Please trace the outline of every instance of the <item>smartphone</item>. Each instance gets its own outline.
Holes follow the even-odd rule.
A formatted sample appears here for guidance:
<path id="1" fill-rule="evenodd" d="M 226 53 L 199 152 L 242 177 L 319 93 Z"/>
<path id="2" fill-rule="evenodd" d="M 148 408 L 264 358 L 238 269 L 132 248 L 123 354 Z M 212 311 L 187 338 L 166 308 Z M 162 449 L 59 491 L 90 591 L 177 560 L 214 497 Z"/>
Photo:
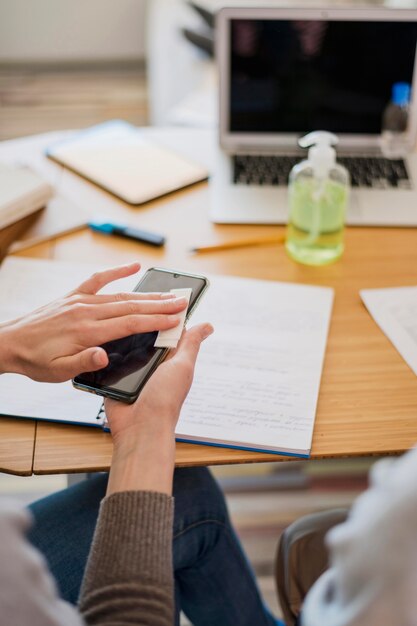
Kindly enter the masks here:
<path id="1" fill-rule="evenodd" d="M 102 346 L 110 359 L 107 366 L 99 371 L 83 373 L 73 379 L 73 385 L 78 389 L 86 391 L 102 396 L 112 398 L 127 403 L 134 403 L 149 378 L 166 356 L 170 349 L 164 348 L 155 348 L 154 345 L 158 331 L 132 335 L 124 338 L 108 342 Z M 151 268 L 144 275 L 133 292 L 168 292 L 174 288 L 191 288 L 192 291 L 186 317 L 187 321 L 210 284 L 208 279 L 203 276 L 188 274 L 160 268 Z"/>

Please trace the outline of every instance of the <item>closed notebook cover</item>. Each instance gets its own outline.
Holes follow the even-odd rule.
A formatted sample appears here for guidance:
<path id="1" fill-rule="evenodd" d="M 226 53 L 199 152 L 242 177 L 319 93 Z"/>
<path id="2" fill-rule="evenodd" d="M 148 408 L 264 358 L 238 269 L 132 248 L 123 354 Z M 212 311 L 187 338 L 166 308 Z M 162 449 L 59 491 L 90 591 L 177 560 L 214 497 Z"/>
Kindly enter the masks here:
<path id="1" fill-rule="evenodd" d="M 12 224 L 42 208 L 53 195 L 53 190 L 39 175 L 27 168 L 12 166 L 4 163 L 0 163 L 0 228 L 4 228 Z"/>
<path id="2" fill-rule="evenodd" d="M 208 174 L 206 169 L 143 137 L 139 129 L 120 121 L 115 121 L 102 124 L 76 134 L 68 139 L 53 145 L 47 151 L 48 156 L 62 164 L 125 201 L 131 204 L 137 205 L 207 178 Z"/>

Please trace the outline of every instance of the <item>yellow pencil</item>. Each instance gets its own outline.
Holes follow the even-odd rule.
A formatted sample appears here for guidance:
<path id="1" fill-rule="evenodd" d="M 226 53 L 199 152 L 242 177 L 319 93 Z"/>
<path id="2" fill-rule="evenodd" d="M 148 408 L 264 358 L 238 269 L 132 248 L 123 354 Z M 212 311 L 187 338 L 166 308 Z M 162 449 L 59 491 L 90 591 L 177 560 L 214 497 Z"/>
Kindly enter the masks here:
<path id="1" fill-rule="evenodd" d="M 217 251 L 243 247 L 264 245 L 269 244 L 279 244 L 285 241 L 285 235 L 276 235 L 274 236 L 259 238 L 251 238 L 225 242 L 204 246 L 196 246 L 190 250 L 195 253 Z"/>

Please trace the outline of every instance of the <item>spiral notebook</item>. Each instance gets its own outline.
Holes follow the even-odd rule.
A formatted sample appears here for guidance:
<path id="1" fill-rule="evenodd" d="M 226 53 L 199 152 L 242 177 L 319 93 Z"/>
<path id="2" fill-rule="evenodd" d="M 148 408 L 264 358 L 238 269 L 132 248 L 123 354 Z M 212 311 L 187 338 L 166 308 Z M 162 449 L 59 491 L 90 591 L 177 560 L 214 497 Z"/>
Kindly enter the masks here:
<path id="1" fill-rule="evenodd" d="M 210 276 L 210 289 L 192 319 L 192 323 L 207 321 L 213 322 L 215 332 L 201 347 L 191 390 L 184 404 L 176 430 L 177 441 L 295 456 L 308 457 L 310 453 L 321 377 L 333 299 L 333 290 L 328 288 L 228 277 Z"/>
<path id="2" fill-rule="evenodd" d="M 201 347 L 192 388 L 182 410 L 176 431 L 177 440 L 201 444 L 308 457 L 310 453 L 323 363 L 334 292 L 328 288 L 228 277 L 210 276 L 211 287 L 192 319 L 193 324 L 198 321 L 211 321 L 216 331 Z M 70 383 L 55 385 L 36 383 L 18 375 L 7 374 L 0 376 L 0 414 L 6 415 L 108 428 L 101 398 L 72 388 Z M 91 266 L 9 257 L 0 270 L 0 288 L 4 297 L 0 305 L 0 321 L 25 312 L 48 301 L 72 288 L 91 273 Z M 132 289 L 136 278 L 130 280 Z"/>

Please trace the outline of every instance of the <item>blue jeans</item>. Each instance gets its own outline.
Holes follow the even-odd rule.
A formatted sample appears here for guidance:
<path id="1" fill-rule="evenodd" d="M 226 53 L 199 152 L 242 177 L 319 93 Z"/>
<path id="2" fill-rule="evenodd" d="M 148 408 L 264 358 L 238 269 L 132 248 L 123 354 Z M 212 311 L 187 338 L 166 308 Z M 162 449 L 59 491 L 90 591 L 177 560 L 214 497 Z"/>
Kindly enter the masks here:
<path id="1" fill-rule="evenodd" d="M 176 469 L 174 477 L 175 514 L 174 523 L 173 560 L 175 578 L 176 624 L 179 625 L 179 611 L 183 611 L 195 626 L 271 626 L 277 623 L 262 602 L 253 574 L 230 523 L 223 495 L 207 468 Z M 28 539 L 46 556 L 49 567 L 56 580 L 62 597 L 73 604 L 77 602 L 81 583 L 96 523 L 100 502 L 105 494 L 107 483 L 107 474 L 98 474 L 89 479 L 34 503 L 30 506 L 35 522 Z"/>

